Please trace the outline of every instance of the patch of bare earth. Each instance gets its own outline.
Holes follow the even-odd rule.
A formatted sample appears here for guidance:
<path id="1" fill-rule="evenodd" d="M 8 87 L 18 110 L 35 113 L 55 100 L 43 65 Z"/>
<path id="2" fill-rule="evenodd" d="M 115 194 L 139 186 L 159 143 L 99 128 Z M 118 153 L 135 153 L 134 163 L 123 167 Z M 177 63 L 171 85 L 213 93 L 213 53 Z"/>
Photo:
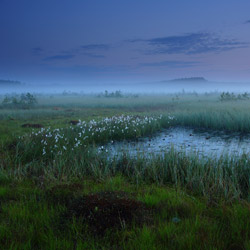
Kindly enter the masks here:
<path id="1" fill-rule="evenodd" d="M 21 125 L 21 127 L 26 128 L 41 128 L 45 127 L 41 124 L 37 124 L 28 123 Z"/>
<path id="2" fill-rule="evenodd" d="M 91 194 L 80 197 L 72 200 L 68 206 L 68 211 L 66 217 L 72 217 L 79 218 L 83 219 L 83 222 L 87 224 L 91 232 L 98 235 L 102 235 L 107 229 L 113 230 L 114 229 L 118 230 L 123 229 L 131 225 L 132 225 L 133 221 L 136 225 L 141 225 L 149 221 L 151 217 L 149 209 L 142 202 L 129 198 L 126 193 L 120 192 L 101 192 L 99 193 Z"/>
<path id="3" fill-rule="evenodd" d="M 80 122 L 77 120 L 71 120 L 69 123 L 72 125 L 76 125 Z"/>

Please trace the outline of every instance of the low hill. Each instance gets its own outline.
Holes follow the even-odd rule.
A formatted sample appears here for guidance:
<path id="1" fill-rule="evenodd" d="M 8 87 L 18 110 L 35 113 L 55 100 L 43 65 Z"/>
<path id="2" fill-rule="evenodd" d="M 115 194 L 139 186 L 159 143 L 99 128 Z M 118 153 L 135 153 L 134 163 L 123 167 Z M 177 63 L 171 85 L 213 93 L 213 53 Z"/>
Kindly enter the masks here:
<path id="1" fill-rule="evenodd" d="M 8 80 L 0 79 L 0 86 L 12 86 L 21 85 L 23 84 L 19 81 Z"/>
<path id="2" fill-rule="evenodd" d="M 203 82 L 207 82 L 207 80 L 203 77 L 191 77 L 187 78 L 180 78 L 167 81 L 170 82 L 192 82 L 192 83 L 196 82 L 198 83 Z"/>

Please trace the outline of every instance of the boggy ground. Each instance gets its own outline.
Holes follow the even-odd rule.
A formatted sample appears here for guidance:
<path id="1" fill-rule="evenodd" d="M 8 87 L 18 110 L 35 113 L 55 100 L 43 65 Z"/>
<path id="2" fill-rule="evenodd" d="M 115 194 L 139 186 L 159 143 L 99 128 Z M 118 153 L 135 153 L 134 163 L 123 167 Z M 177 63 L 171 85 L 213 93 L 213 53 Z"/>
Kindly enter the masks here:
<path id="1" fill-rule="evenodd" d="M 250 223 L 249 219 L 250 213 L 250 204 L 245 201 L 229 204 L 225 200 L 213 204 L 201 197 L 195 197 L 184 191 L 166 186 L 152 185 L 138 185 L 132 184 L 121 176 L 113 177 L 100 182 L 85 179 L 74 183 L 45 183 L 42 187 L 29 181 L 13 182 L 2 176 L 0 189 L 1 205 L 0 219 L 1 217 L 0 238 L 1 249 L 249 249 Z"/>
<path id="2" fill-rule="evenodd" d="M 82 150 L 75 154 L 68 154 L 61 160 L 57 157 L 55 165 L 52 159 L 34 159 L 29 162 L 28 157 L 20 161 L 15 158 L 17 151 L 17 136 L 40 130 L 31 126 L 22 127 L 23 124 L 39 124 L 45 128 L 68 128 L 70 121 L 98 119 L 108 116 L 127 114 L 138 116 L 160 114 L 166 112 L 175 116 L 174 125 L 180 125 L 245 132 L 250 132 L 249 100 L 224 103 L 218 101 L 218 94 L 213 95 L 179 95 L 178 102 L 171 96 L 160 96 L 159 98 L 144 96 L 134 99 L 110 99 L 91 97 L 71 96 L 39 97 L 38 106 L 25 110 L 0 108 L 0 139 L 1 143 L 0 158 L 0 249 L 7 249 L 250 249 L 250 231 L 249 168 L 247 155 L 238 161 L 225 161 L 225 165 L 236 166 L 242 170 L 238 172 L 234 185 L 229 184 L 234 180 L 226 168 L 221 168 L 221 171 L 203 171 L 193 159 L 183 158 L 172 155 L 167 162 L 156 161 L 144 168 L 146 161 L 142 160 L 134 165 L 131 160 L 119 162 L 120 172 L 110 167 L 98 157 L 90 156 L 88 161 L 82 155 Z M 206 166 L 210 168 L 214 167 L 212 159 Z M 87 163 L 92 172 L 85 167 Z M 215 183 L 210 181 L 214 179 L 219 180 Z M 241 194 L 234 196 L 241 189 Z M 219 195 L 215 190 L 221 190 Z M 206 192 L 202 192 L 205 185 Z M 79 166 L 75 164 L 80 160 Z M 167 172 L 165 166 L 171 171 Z"/>

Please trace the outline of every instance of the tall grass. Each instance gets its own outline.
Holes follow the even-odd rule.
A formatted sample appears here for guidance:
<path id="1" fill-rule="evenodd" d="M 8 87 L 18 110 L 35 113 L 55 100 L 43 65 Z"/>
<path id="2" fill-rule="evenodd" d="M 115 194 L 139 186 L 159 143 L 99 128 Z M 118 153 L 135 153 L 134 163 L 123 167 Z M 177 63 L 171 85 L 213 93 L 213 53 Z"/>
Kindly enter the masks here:
<path id="1" fill-rule="evenodd" d="M 97 179 L 104 179 L 114 175 L 121 174 L 127 177 L 132 181 L 136 183 L 146 182 L 150 183 L 169 184 L 191 190 L 200 195 L 221 197 L 231 199 L 248 198 L 249 194 L 250 180 L 250 159 L 248 155 L 234 156 L 223 156 L 217 159 L 211 157 L 207 158 L 203 158 L 195 154 L 187 154 L 173 149 L 167 152 L 163 155 L 155 155 L 152 153 L 151 157 L 138 153 L 137 157 L 131 157 L 128 153 L 123 155 L 122 159 L 115 157 L 111 158 L 109 154 L 102 146 L 106 143 L 115 140 L 133 139 L 153 133 L 164 127 L 169 127 L 172 123 L 179 123 L 184 114 L 176 119 L 170 116 L 158 116 L 154 117 L 140 116 L 125 116 L 106 118 L 98 121 L 92 120 L 89 122 L 79 122 L 79 126 L 59 129 L 43 129 L 21 137 L 11 144 L 9 150 L 1 152 L 2 156 L 0 163 L 1 171 L 9 176 L 16 178 L 37 178 L 44 175 L 48 179 L 64 179 L 81 178 L 85 176 Z M 215 117 L 209 116 L 205 116 L 204 121 L 212 120 L 217 121 Z M 196 122 L 203 121 L 200 115 Z M 183 124 L 188 124 L 184 117 Z M 196 123 L 194 117 L 190 122 Z"/>
<path id="2" fill-rule="evenodd" d="M 235 132 L 250 133 L 250 114 L 248 111 L 232 110 L 212 110 L 181 112 L 176 112 L 175 115 L 176 118 L 175 123 L 177 125 L 194 127 L 195 128 L 202 128 L 220 130 Z"/>
<path id="3" fill-rule="evenodd" d="M 96 180 L 103 180 L 112 176 L 121 175 L 126 177 L 131 181 L 135 183 L 155 183 L 159 185 L 171 185 L 189 190 L 198 195 L 206 196 L 210 199 L 222 199 L 232 200 L 244 198 L 249 199 L 250 183 L 250 159 L 248 155 L 234 156 L 222 156 L 218 159 L 210 158 L 203 158 L 195 154 L 190 154 L 183 152 L 178 152 L 173 148 L 162 155 L 153 155 L 145 157 L 144 153 L 138 153 L 137 157 L 132 157 L 125 153 L 121 158 L 116 157 L 110 158 L 107 152 L 97 152 L 97 148 L 89 146 L 87 148 L 66 153 L 56 158 L 45 161 L 46 160 L 37 158 L 23 158 L 21 162 L 18 152 L 15 157 L 7 156 L 1 160 L 0 164 L 1 172 L 12 178 L 23 179 L 28 178 L 35 179 L 44 178 L 48 180 L 66 180 L 81 179 L 85 177 L 92 178 Z M 25 159 L 27 162 L 22 162 Z"/>
<path id="4" fill-rule="evenodd" d="M 172 125 L 179 125 L 245 132 L 250 132 L 250 116 L 248 112 L 249 101 L 221 103 L 216 96 L 203 96 L 195 97 L 183 95 L 178 102 L 174 101 L 176 109 L 173 113 L 175 118 L 170 120 L 169 115 L 149 117 L 140 115 L 132 116 L 109 117 L 101 120 L 92 120 L 88 122 L 80 122 L 78 126 L 74 127 L 56 129 L 46 128 L 16 139 L 7 151 L 2 150 L 0 163 L 2 171 L 13 177 L 20 178 L 44 176 L 57 179 L 64 178 L 68 179 L 89 176 L 102 179 L 117 174 L 122 174 L 135 182 L 155 182 L 159 184 L 171 184 L 189 189 L 204 195 L 210 195 L 217 193 L 218 197 L 224 197 L 230 199 L 248 198 L 249 192 L 250 170 L 249 157 L 245 155 L 239 157 L 233 156 L 224 156 L 219 159 L 210 158 L 206 159 L 196 155 L 188 155 L 172 150 L 161 156 L 153 155 L 149 158 L 139 154 L 137 159 L 125 154 L 122 159 L 108 157 L 108 153 L 102 151 L 102 145 L 113 140 L 122 140 L 133 139 L 153 133 L 162 128 L 166 128 Z M 139 96 L 134 103 L 142 102 Z M 115 103 L 119 106 L 116 99 L 110 101 Z M 162 99 L 156 103 L 164 103 Z M 146 96 L 144 100 L 153 96 Z M 171 100 L 167 99 L 166 104 Z M 100 100 L 101 103 L 107 100 Z"/>
<path id="5" fill-rule="evenodd" d="M 87 122 L 83 121 L 82 123 L 80 120 L 76 127 L 71 126 L 67 128 L 55 129 L 48 128 L 46 129 L 43 128 L 39 131 L 34 131 L 29 135 L 25 135 L 19 138 L 13 143 L 16 151 L 17 157 L 22 163 L 32 159 L 42 158 L 45 161 L 63 155 L 70 155 L 71 152 L 76 150 L 80 151 L 86 148 L 90 145 L 94 145 L 103 144 L 115 140 L 125 140 L 138 138 L 155 132 L 162 128 L 165 128 L 170 126 L 173 119 L 171 116 L 159 116 L 155 117 L 139 116 L 123 116 L 107 118 L 98 121 L 94 120 Z"/>
<path id="6" fill-rule="evenodd" d="M 141 95 L 137 98 L 98 98 L 92 95 L 76 96 L 68 96 L 56 95 L 52 98 L 45 96 L 38 97 L 38 104 L 34 107 L 28 110 L 7 109 L 0 105 L 0 120 L 9 119 L 27 120 L 29 119 L 41 121 L 43 119 L 63 119 L 66 117 L 83 117 L 84 119 L 91 116 L 91 112 L 97 112 L 99 116 L 103 116 L 104 110 L 115 113 L 145 113 L 151 114 L 167 112 L 173 114 L 177 119 L 175 124 L 187 126 L 208 128 L 220 130 L 243 132 L 250 132 L 250 116 L 249 112 L 250 106 L 250 100 L 244 100 L 221 102 L 218 94 L 207 95 L 203 94 L 198 95 L 184 94 L 179 94 L 177 101 L 174 95 L 167 95 Z"/>

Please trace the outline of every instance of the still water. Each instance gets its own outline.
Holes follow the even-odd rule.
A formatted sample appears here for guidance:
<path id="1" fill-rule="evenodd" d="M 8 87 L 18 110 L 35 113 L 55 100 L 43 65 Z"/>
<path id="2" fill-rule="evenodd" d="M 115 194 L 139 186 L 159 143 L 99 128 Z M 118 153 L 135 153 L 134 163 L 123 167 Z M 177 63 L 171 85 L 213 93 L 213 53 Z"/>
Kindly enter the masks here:
<path id="1" fill-rule="evenodd" d="M 167 129 L 154 135 L 155 136 L 141 138 L 136 141 L 126 141 L 120 142 L 110 143 L 104 148 L 113 156 L 118 156 L 125 152 L 129 152 L 130 156 L 135 156 L 138 152 L 143 154 L 148 155 L 152 153 L 163 153 L 171 149 L 173 146 L 175 150 L 188 152 L 191 153 L 196 153 L 204 157 L 219 157 L 224 154 L 233 155 L 240 155 L 244 153 L 250 154 L 250 135 L 243 134 L 237 133 L 227 133 L 219 131 L 210 131 L 198 129 L 185 128 L 181 127 L 175 127 L 173 128 Z"/>

